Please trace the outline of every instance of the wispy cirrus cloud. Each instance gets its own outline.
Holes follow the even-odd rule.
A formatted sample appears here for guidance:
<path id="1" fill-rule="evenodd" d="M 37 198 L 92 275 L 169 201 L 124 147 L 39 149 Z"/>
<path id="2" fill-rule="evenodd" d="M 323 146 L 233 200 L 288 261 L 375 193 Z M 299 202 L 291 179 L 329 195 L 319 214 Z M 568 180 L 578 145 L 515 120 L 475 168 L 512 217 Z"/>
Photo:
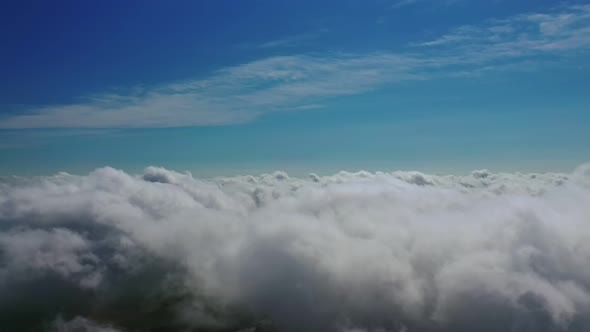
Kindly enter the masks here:
<path id="1" fill-rule="evenodd" d="M 490 20 L 482 24 L 461 26 L 446 34 L 436 39 L 414 44 L 416 46 L 432 47 L 433 46 L 444 47 L 451 51 L 460 51 L 479 50 L 489 52 L 490 56 L 507 55 L 509 51 L 514 55 L 520 55 L 533 52 L 565 50 L 590 46 L 590 5 L 579 5 L 560 8 L 552 13 L 533 13 L 518 15 L 503 19 Z"/>
<path id="2" fill-rule="evenodd" d="M 279 111 L 312 109 L 326 101 L 340 96 L 361 94 L 397 82 L 428 79 L 444 76 L 463 76 L 472 72 L 490 71 L 496 68 L 511 68 L 520 62 L 527 63 L 527 69 L 547 55 L 566 55 L 573 51 L 587 50 L 590 45 L 590 5 L 560 6 L 548 13 L 528 13 L 502 19 L 490 20 L 477 25 L 459 27 L 436 39 L 413 44 L 402 52 L 376 52 L 361 54 L 336 54 L 274 56 L 218 70 L 206 77 L 145 88 L 134 89 L 129 93 L 95 95 L 75 104 L 42 107 L 0 118 L 0 128 L 98 128 L 199 126 L 222 125 L 249 122 L 262 115 Z M 290 39 L 271 42 L 266 47 L 279 46 Z"/>
<path id="3" fill-rule="evenodd" d="M 79 104 L 46 107 L 33 110 L 29 113 L 14 116 L 0 120 L 0 128 L 79 127 L 164 127 L 200 125 L 221 125 L 247 122 L 265 113 L 287 110 L 316 108 L 317 103 L 328 98 L 365 92 L 385 83 L 420 78 L 413 70 L 422 65 L 421 60 L 401 55 L 376 53 L 369 55 L 333 55 L 324 57 L 310 56 L 277 56 L 219 70 L 207 78 L 164 85 L 147 89 L 141 89 L 130 95 L 111 94 L 93 97 Z"/>

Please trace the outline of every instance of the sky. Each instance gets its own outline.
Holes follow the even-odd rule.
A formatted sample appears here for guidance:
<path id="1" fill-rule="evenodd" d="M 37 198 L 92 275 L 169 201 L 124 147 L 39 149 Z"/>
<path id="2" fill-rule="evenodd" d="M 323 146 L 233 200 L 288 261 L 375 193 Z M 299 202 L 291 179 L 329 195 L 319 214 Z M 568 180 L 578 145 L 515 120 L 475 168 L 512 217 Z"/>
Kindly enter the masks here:
<path id="1" fill-rule="evenodd" d="M 0 175 L 41 175 L 59 172 L 84 173 L 106 165 L 136 173 L 150 164 L 206 176 L 270 172 L 279 169 L 293 174 L 332 173 L 341 170 L 417 170 L 436 173 L 461 173 L 483 168 L 499 171 L 569 171 L 590 159 L 590 5 L 587 1 L 507 0 L 476 1 L 472 0 L 224 1 L 96 1 L 6 1 L 0 14 Z"/>

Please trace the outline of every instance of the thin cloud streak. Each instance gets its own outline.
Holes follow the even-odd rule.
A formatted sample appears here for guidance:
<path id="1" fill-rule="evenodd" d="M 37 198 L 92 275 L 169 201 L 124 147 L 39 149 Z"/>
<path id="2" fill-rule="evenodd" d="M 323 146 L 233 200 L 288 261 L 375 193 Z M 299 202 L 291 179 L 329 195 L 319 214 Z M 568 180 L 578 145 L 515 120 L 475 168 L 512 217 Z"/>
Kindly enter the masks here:
<path id="1" fill-rule="evenodd" d="M 472 72 L 490 71 L 495 67 L 507 69 L 513 63 L 543 61 L 540 57 L 546 55 L 567 55 L 567 52 L 585 50 L 590 46 L 590 5 L 561 7 L 550 13 L 530 13 L 487 22 L 478 26 L 462 26 L 436 39 L 411 45 L 406 53 L 377 52 L 364 54 L 294 55 L 271 57 L 219 70 L 204 78 L 146 88 L 137 88 L 130 94 L 109 94 L 93 96 L 78 104 L 51 106 L 31 109 L 26 113 L 0 118 L 0 129 L 30 128 L 114 128 L 230 125 L 249 122 L 264 114 L 281 111 L 310 109 L 306 105 L 320 104 L 336 97 L 366 93 L 392 83 L 467 75 Z"/>

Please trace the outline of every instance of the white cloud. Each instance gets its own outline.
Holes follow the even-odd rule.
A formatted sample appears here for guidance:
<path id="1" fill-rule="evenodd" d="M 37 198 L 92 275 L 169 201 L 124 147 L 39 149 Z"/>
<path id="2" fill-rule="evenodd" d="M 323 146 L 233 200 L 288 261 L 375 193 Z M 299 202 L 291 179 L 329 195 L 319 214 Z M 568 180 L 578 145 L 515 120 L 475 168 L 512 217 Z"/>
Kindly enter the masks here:
<path id="1" fill-rule="evenodd" d="M 132 89 L 132 93 L 95 95 L 77 104 L 49 106 L 29 110 L 25 113 L 6 116 L 0 119 L 0 128 L 80 127 L 93 128 L 201 126 L 234 124 L 248 122 L 262 115 L 279 111 L 308 109 L 307 105 L 315 105 L 340 96 L 360 94 L 383 87 L 392 83 L 448 76 L 463 76 L 478 72 L 517 67 L 520 62 L 528 62 L 545 55 L 564 55 L 573 50 L 586 50 L 590 44 L 590 5 L 559 7 L 548 13 L 531 13 L 485 22 L 479 25 L 459 27 L 450 33 L 433 40 L 415 44 L 405 52 L 375 52 L 367 54 L 338 54 L 275 56 L 219 70 L 206 77 L 153 87 Z M 284 45 L 293 41 L 287 39 L 271 42 L 267 47 Z M 294 37 L 297 41 L 307 34 Z"/>
<path id="2" fill-rule="evenodd" d="M 56 228 L 49 231 L 38 229 L 18 229 L 7 232 L 0 233 L 0 245 L 4 250 L 6 258 L 3 262 L 4 267 L 1 271 L 5 273 L 10 272 L 10 278 L 17 275 L 21 278 L 27 278 L 30 270 L 56 273 L 66 278 L 77 276 L 82 287 L 93 287 L 100 282 L 100 276 L 92 269 L 99 263 L 97 257 L 91 253 L 88 241 L 79 234 L 66 229 Z"/>
<path id="3" fill-rule="evenodd" d="M 206 79 L 171 84 L 144 90 L 132 95 L 107 95 L 94 97 L 87 102 L 74 105 L 47 107 L 35 110 L 30 113 L 6 118 L 0 121 L 0 128 L 77 127 L 158 127 L 229 124 L 247 122 L 262 114 L 284 110 L 305 109 L 309 105 L 328 98 L 365 92 L 386 83 L 418 78 L 418 75 L 409 71 L 418 65 L 421 60 L 403 56 L 379 53 L 368 55 L 334 55 L 330 57 L 296 56 L 278 56 L 220 70 Z"/>
<path id="4" fill-rule="evenodd" d="M 524 14 L 502 19 L 491 20 L 479 25 L 471 25 L 458 27 L 453 31 L 434 40 L 416 44 L 420 46 L 451 46 L 448 50 L 454 52 L 465 52 L 467 56 L 480 55 L 474 59 L 479 62 L 484 55 L 490 58 L 504 58 L 508 56 L 520 56 L 533 55 L 549 51 L 565 51 L 571 49 L 578 49 L 590 46 L 590 5 L 576 6 L 562 7 L 550 13 L 544 13 Z"/>
<path id="5" fill-rule="evenodd" d="M 111 168 L 101 168 L 86 176 L 60 175 L 36 178 L 7 178 L 0 182 L 0 293 L 32 305 L 38 299 L 23 290 L 29 289 L 63 287 L 62 282 L 77 289 L 50 299 L 57 304 L 66 303 L 70 294 L 89 306 L 68 308 L 68 316 L 82 315 L 128 329 L 139 319 L 152 327 L 170 324 L 179 330 L 195 325 L 249 327 L 269 321 L 286 331 L 325 331 L 348 330 L 385 331 L 537 331 L 554 330 L 581 331 L 590 319 L 589 227 L 590 207 L 590 164 L 571 174 L 496 174 L 483 169 L 466 176 L 442 176 L 411 172 L 343 172 L 330 176 L 311 175 L 309 179 L 292 178 L 283 172 L 254 176 L 202 179 L 156 167 L 148 167 L 142 176 L 133 176 Z M 149 320 L 154 311 L 167 313 L 166 322 Z M 134 309 L 115 313 L 108 308 L 119 308 L 122 302 Z M 6 312 L 13 303 L 0 300 L 0 312 Z M 255 317 L 244 321 L 240 309 Z"/>

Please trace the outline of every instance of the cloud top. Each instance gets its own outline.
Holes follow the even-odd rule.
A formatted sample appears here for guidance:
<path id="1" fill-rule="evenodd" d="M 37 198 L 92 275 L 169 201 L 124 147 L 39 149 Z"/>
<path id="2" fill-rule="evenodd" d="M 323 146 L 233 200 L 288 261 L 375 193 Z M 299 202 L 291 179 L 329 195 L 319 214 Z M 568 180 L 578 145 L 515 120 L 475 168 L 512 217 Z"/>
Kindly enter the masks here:
<path id="1" fill-rule="evenodd" d="M 83 326 L 92 331 L 171 329 L 296 331 L 584 331 L 590 322 L 590 226 L 590 166 L 584 165 L 571 174 L 496 174 L 483 169 L 464 176 L 442 176 L 411 172 L 342 172 L 329 176 L 310 175 L 308 179 L 294 178 L 283 172 L 262 175 L 203 179 L 157 167 L 149 167 L 138 177 L 106 166 L 82 177 L 62 173 L 48 177 L 2 179 L 0 186 L 0 319 L 8 329 L 73 331 Z"/>

